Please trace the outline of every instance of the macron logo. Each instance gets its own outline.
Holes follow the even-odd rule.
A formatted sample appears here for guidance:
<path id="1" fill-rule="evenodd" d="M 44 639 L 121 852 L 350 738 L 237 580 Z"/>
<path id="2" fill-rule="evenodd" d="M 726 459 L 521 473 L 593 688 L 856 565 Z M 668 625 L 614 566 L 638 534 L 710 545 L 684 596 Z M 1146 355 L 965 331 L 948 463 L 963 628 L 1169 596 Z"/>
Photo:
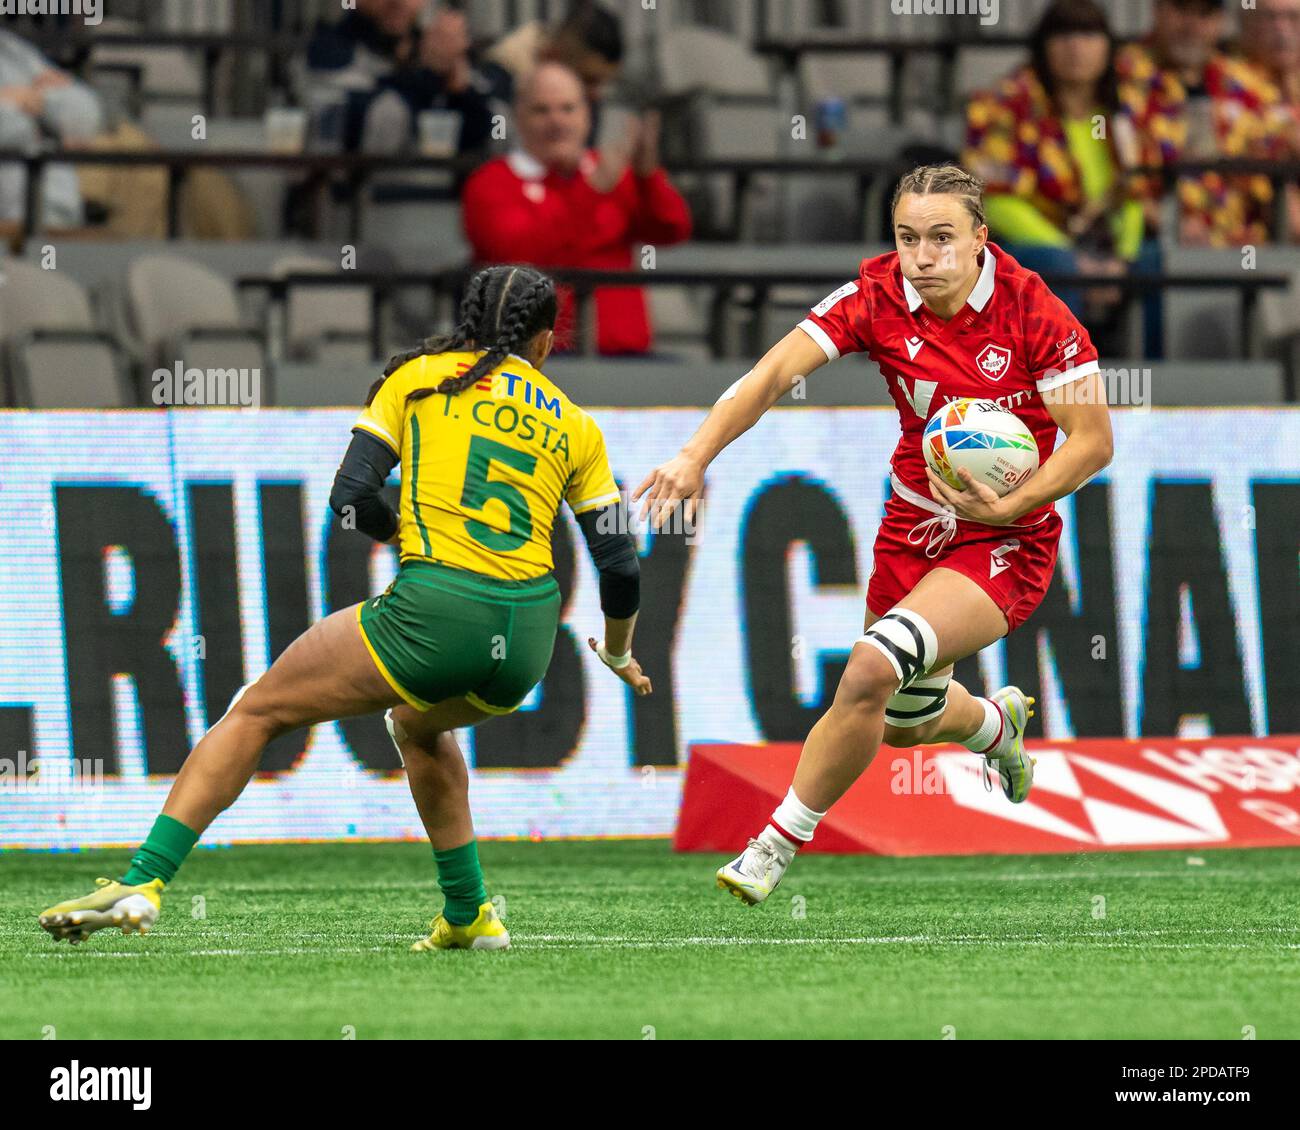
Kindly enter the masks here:
<path id="1" fill-rule="evenodd" d="M 990 578 L 995 577 L 1010 567 L 1010 563 L 1004 560 L 1005 556 L 1019 549 L 1021 544 L 1017 540 L 1006 543 L 991 551 L 990 570 Z"/>
<path id="2" fill-rule="evenodd" d="M 151 1105 L 151 1067 L 81 1067 L 78 1060 L 72 1060 L 70 1067 L 57 1067 L 51 1070 L 50 1098 L 54 1101 L 94 1101 L 131 1102 L 134 1110 L 148 1110 Z"/>
<path id="3" fill-rule="evenodd" d="M 924 343 L 922 339 L 919 337 L 906 338 L 905 343 L 910 359 L 914 360 Z"/>

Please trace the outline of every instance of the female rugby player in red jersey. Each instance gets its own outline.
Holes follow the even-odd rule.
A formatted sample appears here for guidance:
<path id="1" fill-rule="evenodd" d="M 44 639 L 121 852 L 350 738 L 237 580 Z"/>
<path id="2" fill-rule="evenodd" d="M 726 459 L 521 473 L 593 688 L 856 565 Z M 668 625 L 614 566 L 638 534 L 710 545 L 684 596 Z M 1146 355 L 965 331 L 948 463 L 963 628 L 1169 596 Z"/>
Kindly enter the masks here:
<path id="1" fill-rule="evenodd" d="M 694 511 L 709 463 L 808 373 L 848 352 L 865 352 L 879 365 L 901 415 L 902 435 L 892 457 L 891 492 L 874 547 L 874 568 L 868 584 L 865 634 L 856 641 L 831 707 L 807 735 L 790 790 L 768 824 L 739 857 L 717 871 L 718 883 L 749 904 L 761 903 L 775 888 L 798 848 L 810 840 L 819 821 L 868 766 L 882 743 L 903 747 L 953 741 L 983 755 L 997 769 L 1005 795 L 1017 804 L 1028 795 L 1034 766 L 1022 747 L 1031 701 L 1015 686 L 983 699 L 952 680 L 953 664 L 1016 629 L 1043 599 L 1054 567 L 1061 522 L 1052 505 L 1108 465 L 1113 450 L 1110 423 L 1096 352 L 1086 331 L 1041 280 L 988 241 L 980 180 L 954 165 L 918 168 L 900 180 L 892 206 L 897 251 L 863 261 L 857 278 L 834 291 L 723 396 L 679 454 L 650 473 L 634 495 L 657 528 L 679 504 Z M 1002 497 L 962 472 L 967 488 L 957 492 L 927 470 L 920 441 L 927 419 L 941 404 L 963 397 L 993 398 L 1019 416 L 1037 437 L 1041 469 Z M 1067 437 L 1054 452 L 1058 427 Z"/>

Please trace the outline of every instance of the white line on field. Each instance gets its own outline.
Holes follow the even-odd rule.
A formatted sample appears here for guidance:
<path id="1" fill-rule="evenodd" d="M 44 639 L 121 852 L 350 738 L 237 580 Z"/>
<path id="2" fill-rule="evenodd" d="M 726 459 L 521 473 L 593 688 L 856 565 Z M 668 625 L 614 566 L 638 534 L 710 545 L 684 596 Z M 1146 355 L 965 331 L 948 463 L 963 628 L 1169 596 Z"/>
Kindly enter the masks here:
<path id="1" fill-rule="evenodd" d="M 583 934 L 515 935 L 515 943 L 523 950 L 567 949 L 681 949 L 695 947 L 754 946 L 850 946 L 895 945 L 991 947 L 1073 947 L 1156 949 L 1300 949 L 1300 942 L 1270 941 L 1247 942 L 1213 941 L 1162 942 L 1142 940 L 1171 934 L 1214 935 L 1296 935 L 1298 928 L 1206 928 L 1188 931 L 1168 930 L 1142 930 L 1081 933 L 1051 937 L 1043 934 L 1012 936 L 1000 935 L 905 935 L 769 938 L 725 936 L 693 936 L 659 939 Z M 400 944 L 413 940 L 410 935 L 386 935 L 394 944 L 363 947 L 305 946 L 263 948 L 230 947 L 184 951 L 104 952 L 81 948 L 26 955 L 39 958 L 64 958 L 217 957 L 332 956 L 399 952 Z"/>
<path id="2" fill-rule="evenodd" d="M 768 946 L 812 945 L 886 945 L 907 944 L 943 947 L 987 947 L 1006 948 L 1017 946 L 1068 948 L 1081 946 L 1086 943 L 1043 940 L 990 942 L 958 939 L 881 938 L 779 939 L 684 939 L 657 941 L 610 942 L 605 940 L 579 943 L 538 942 L 520 938 L 514 948 L 522 951 L 539 950 L 609 949 L 630 950 L 670 950 L 727 945 Z M 160 954 L 128 953 L 107 953 L 91 951 L 36 954 L 27 956 L 45 959 L 79 960 L 97 958 L 237 957 L 246 958 L 289 956 L 313 956 L 322 957 L 402 952 L 396 947 L 333 948 L 295 947 L 263 950 L 215 950 Z M 1249 943 L 1206 942 L 1160 943 L 1117 941 L 1099 941 L 1086 944 L 1092 949 L 1179 950 L 1250 950 L 1258 952 L 1263 948 L 1300 951 L 1300 943 L 1269 943 L 1265 946 Z"/>

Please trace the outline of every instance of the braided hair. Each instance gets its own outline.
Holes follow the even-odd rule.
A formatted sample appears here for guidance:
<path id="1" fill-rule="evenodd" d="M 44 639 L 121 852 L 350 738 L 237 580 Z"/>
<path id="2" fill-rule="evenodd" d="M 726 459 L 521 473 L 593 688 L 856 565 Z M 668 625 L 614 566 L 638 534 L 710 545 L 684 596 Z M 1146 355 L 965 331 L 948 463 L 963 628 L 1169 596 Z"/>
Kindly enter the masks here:
<path id="1" fill-rule="evenodd" d="M 460 307 L 458 325 L 448 334 L 430 337 L 415 348 L 392 357 L 366 397 L 369 406 L 386 378 L 398 369 L 421 356 L 483 348 L 487 350 L 465 373 L 444 379 L 437 387 L 416 389 L 407 395 L 408 403 L 438 393 L 454 395 L 478 381 L 543 330 L 555 328 L 557 301 L 553 280 L 534 269 L 522 266 L 492 266 L 479 271 L 470 280 Z"/>

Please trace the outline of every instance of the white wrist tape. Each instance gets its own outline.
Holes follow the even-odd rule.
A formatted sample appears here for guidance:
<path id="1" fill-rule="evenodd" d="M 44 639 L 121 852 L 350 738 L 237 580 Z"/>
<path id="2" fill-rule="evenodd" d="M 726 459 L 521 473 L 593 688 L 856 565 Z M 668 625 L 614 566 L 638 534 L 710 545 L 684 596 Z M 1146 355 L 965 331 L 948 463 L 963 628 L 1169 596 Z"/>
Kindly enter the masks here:
<path id="1" fill-rule="evenodd" d="M 603 642 L 597 648 L 598 657 L 610 668 L 618 670 L 625 668 L 631 662 L 632 654 L 630 650 L 625 654 L 618 656 L 608 653 Z"/>

